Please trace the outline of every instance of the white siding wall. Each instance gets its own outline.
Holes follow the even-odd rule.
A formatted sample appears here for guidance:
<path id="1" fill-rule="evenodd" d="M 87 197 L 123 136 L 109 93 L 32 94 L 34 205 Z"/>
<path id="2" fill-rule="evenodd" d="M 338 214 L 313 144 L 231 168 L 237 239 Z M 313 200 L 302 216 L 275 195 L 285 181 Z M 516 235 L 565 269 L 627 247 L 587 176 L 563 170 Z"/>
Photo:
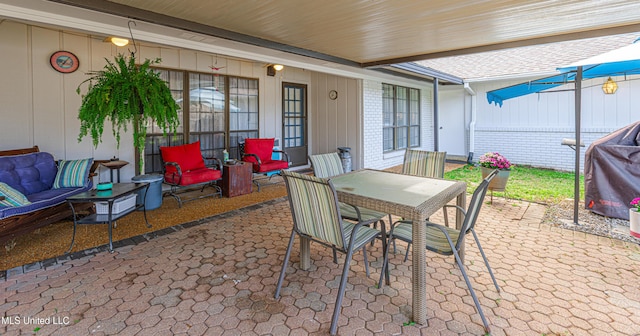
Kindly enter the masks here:
<path id="1" fill-rule="evenodd" d="M 89 136 L 78 142 L 79 124 L 77 113 L 82 99 L 75 91 L 81 82 L 88 78 L 87 72 L 102 70 L 106 58 L 111 59 L 119 53 L 128 53 L 130 46 L 119 48 L 87 35 L 28 25 L 5 20 L 0 22 L 0 53 L 5 61 L 0 63 L 0 71 L 3 75 L 0 80 L 0 119 L 0 150 L 30 147 L 38 145 L 42 151 L 50 152 L 57 159 L 74 159 L 90 157 L 97 159 L 106 159 L 116 156 L 131 163 L 121 170 L 122 181 L 126 181 L 134 175 L 134 151 L 132 143 L 132 134 L 122 134 L 120 147 L 116 149 L 116 143 L 109 124 L 105 126 L 102 142 L 95 149 Z M 281 81 L 310 84 L 310 71 L 288 67 L 273 77 L 266 76 L 266 68 L 263 62 L 233 59 L 197 51 L 146 45 L 138 47 L 137 57 L 141 60 L 162 57 L 161 67 L 212 73 L 210 65 L 225 66 L 215 73 L 260 79 L 260 137 L 281 137 L 282 129 L 281 100 Z M 80 70 L 70 74 L 60 74 L 49 66 L 49 55 L 58 50 L 72 51 L 80 60 Z M 100 179 L 108 179 L 108 170 L 102 168 Z M 86 83 L 82 88 L 82 93 L 86 92 Z"/>
<path id="2" fill-rule="evenodd" d="M 312 80 L 309 89 L 309 130 L 310 134 L 309 141 L 309 154 L 318 154 L 336 152 L 338 147 L 351 147 L 352 169 L 358 169 L 362 167 L 360 156 L 362 152 L 362 131 L 361 122 L 362 100 L 360 94 L 360 80 L 327 74 L 314 72 L 311 76 Z M 338 98 L 334 100 L 329 99 L 330 90 L 337 90 Z"/>
<path id="3" fill-rule="evenodd" d="M 477 161 L 481 154 L 490 151 L 499 151 L 514 163 L 562 170 L 573 171 L 575 152 L 567 146 L 560 145 L 562 138 L 575 138 L 574 96 L 572 91 L 534 94 L 507 100 L 502 107 L 488 104 L 485 92 L 519 83 L 526 79 L 519 80 L 475 83 L 470 84 L 478 95 L 477 117 L 474 160 Z M 640 119 L 640 113 L 637 108 L 640 104 L 640 82 L 637 76 L 626 81 L 622 78 L 613 78 L 618 81 L 619 89 L 614 95 L 604 95 L 600 87 L 606 78 L 583 81 L 582 100 L 581 139 L 585 145 L 581 155 L 581 170 L 584 166 L 584 152 L 592 142 L 615 130 L 632 123 Z M 558 90 L 572 89 L 573 85 L 558 88 Z"/>
<path id="4" fill-rule="evenodd" d="M 118 149 L 109 124 L 105 126 L 102 141 L 97 148 L 93 147 L 91 137 L 85 137 L 78 143 L 79 122 L 76 115 L 82 99 L 75 91 L 79 84 L 89 77 L 86 73 L 102 70 L 106 58 L 110 60 L 119 53 L 128 54 L 131 46 L 120 48 L 89 35 L 30 25 L 5 20 L 0 22 L 0 51 L 5 61 L 0 63 L 1 78 L 0 113 L 0 150 L 23 148 L 37 145 L 44 151 L 52 153 L 56 159 L 73 159 L 89 157 L 106 159 L 116 156 L 131 163 L 121 170 L 122 181 L 126 181 L 135 175 L 135 160 L 131 134 L 122 134 Z M 351 146 L 354 168 L 386 168 L 401 164 L 404 150 L 382 154 L 382 80 L 374 80 L 370 74 L 364 79 L 348 78 L 288 66 L 273 77 L 266 76 L 266 64 L 260 61 L 242 60 L 204 52 L 153 45 L 145 43 L 139 47 L 136 55 L 140 60 L 162 58 L 160 67 L 259 79 L 260 137 L 282 137 L 282 82 L 307 84 L 309 96 L 309 152 L 316 153 L 335 151 L 338 146 Z M 433 133 L 432 84 L 394 78 L 383 82 L 421 89 L 422 123 L 421 148 L 433 150 Z M 49 55 L 58 50 L 72 51 L 80 60 L 80 70 L 70 74 L 60 74 L 49 66 Z M 334 102 L 328 98 L 328 92 L 335 88 L 340 94 Z M 108 179 L 109 171 L 102 168 L 100 179 Z M 212 65 L 223 68 L 217 72 L 210 69 Z M 81 89 L 86 93 L 86 83 Z"/>

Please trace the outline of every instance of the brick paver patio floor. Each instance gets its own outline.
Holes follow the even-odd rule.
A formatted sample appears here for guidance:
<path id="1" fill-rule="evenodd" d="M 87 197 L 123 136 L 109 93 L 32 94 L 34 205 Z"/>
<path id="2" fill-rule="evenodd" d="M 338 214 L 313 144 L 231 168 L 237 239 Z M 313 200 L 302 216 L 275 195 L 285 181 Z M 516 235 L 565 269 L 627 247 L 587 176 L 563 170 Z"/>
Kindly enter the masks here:
<path id="1" fill-rule="evenodd" d="M 287 201 L 281 200 L 216 217 L 205 223 L 134 244 L 118 247 L 113 254 L 100 251 L 80 258 L 48 264 L 37 269 L 10 269 L 5 280 L 0 280 L 0 335 L 79 335 L 328 335 L 342 265 L 333 264 L 331 250 L 313 243 L 311 271 L 300 271 L 298 263 L 298 240 L 295 244 L 280 300 L 272 298 L 292 225 Z M 539 224 L 545 208 L 541 205 L 496 199 L 482 209 L 477 232 L 503 291 L 496 292 L 472 238 L 467 240 L 466 259 L 470 277 L 492 327 L 492 335 L 637 335 L 640 331 L 640 251 L 638 246 Z M 337 333 L 346 335 L 483 335 L 483 327 L 460 273 L 449 259 L 428 253 L 428 325 L 411 325 L 411 261 L 402 262 L 405 245 L 398 243 L 398 252 L 391 259 L 391 286 L 379 289 L 375 286 L 380 271 L 381 245 L 378 241 L 375 247 L 369 249 L 372 274 L 366 278 L 361 253 L 356 253 Z M 431 219 L 439 222 L 441 211 Z"/>

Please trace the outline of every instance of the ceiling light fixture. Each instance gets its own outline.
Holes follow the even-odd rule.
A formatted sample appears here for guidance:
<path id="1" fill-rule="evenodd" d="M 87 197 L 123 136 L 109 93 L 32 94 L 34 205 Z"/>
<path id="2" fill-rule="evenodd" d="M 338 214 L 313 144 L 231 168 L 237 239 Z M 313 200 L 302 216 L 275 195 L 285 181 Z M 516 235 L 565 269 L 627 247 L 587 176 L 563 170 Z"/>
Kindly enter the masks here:
<path id="1" fill-rule="evenodd" d="M 614 94 L 619 86 L 617 84 L 610 76 L 607 81 L 603 84 L 602 89 L 603 90 L 605 94 Z"/>
<path id="2" fill-rule="evenodd" d="M 108 37 L 103 41 L 112 43 L 117 46 L 121 47 L 125 46 L 129 44 L 129 40 L 127 39 L 115 37 Z"/>
<path id="3" fill-rule="evenodd" d="M 277 71 L 281 71 L 284 67 L 284 66 L 280 64 L 277 64 L 273 65 L 274 69 Z"/>

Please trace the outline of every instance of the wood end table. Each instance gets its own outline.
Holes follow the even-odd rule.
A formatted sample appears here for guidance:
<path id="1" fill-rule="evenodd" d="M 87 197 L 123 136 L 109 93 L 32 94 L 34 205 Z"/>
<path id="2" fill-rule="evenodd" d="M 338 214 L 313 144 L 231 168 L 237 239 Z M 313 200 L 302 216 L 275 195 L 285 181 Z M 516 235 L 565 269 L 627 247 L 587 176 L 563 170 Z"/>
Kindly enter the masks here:
<path id="1" fill-rule="evenodd" d="M 224 197 L 233 197 L 252 193 L 252 180 L 253 172 L 251 163 L 240 161 L 235 161 L 235 164 L 229 164 L 225 163 L 223 166 L 222 187 Z"/>

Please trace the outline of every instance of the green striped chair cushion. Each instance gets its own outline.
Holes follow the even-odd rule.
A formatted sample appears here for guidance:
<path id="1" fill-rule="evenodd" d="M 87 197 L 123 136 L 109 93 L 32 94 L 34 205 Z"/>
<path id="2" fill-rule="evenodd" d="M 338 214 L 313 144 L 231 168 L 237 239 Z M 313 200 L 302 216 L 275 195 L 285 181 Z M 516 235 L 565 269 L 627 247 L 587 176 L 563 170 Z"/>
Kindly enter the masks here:
<path id="1" fill-rule="evenodd" d="M 446 152 L 437 152 L 407 149 L 405 153 L 402 173 L 404 174 L 427 177 L 432 177 L 443 178 L 446 158 Z"/>
<path id="2" fill-rule="evenodd" d="M 283 170 L 282 173 L 287 185 L 292 213 L 297 231 L 301 233 L 342 249 L 346 249 L 342 230 L 342 222 L 338 212 L 338 206 L 334 192 L 329 183 L 326 179 L 316 177 Z"/>
<path id="3" fill-rule="evenodd" d="M 442 231 L 435 227 L 427 226 L 426 229 L 426 248 L 437 253 L 448 255 L 453 254 L 451 247 Z M 399 221 L 393 230 L 393 236 L 408 243 L 412 243 L 412 221 Z M 454 245 L 456 242 L 460 233 L 459 231 L 445 226 L 444 227 L 449 235 Z"/>
<path id="4" fill-rule="evenodd" d="M 52 187 L 54 189 L 76 187 L 83 187 L 87 182 L 90 168 L 93 161 L 92 157 L 87 159 L 66 161 L 62 159 L 58 164 L 58 171 Z"/>
<path id="5" fill-rule="evenodd" d="M 311 162 L 313 169 L 315 177 L 328 178 L 345 173 L 342 164 L 342 163 L 337 153 L 333 152 L 333 153 L 310 155 L 309 158 Z"/>
<path id="6" fill-rule="evenodd" d="M 0 196 L 4 196 L 4 199 L 0 200 L 0 207 L 15 207 L 29 204 L 31 203 L 24 194 L 13 188 L 7 184 L 0 182 Z"/>
<path id="7" fill-rule="evenodd" d="M 361 226 L 356 233 L 356 236 L 354 244 L 353 250 L 357 250 L 370 241 L 375 237 L 380 234 L 380 230 L 373 229 L 367 226 Z M 355 225 L 354 223 L 344 222 L 345 244 L 349 244 L 350 242 L 352 232 Z"/>

